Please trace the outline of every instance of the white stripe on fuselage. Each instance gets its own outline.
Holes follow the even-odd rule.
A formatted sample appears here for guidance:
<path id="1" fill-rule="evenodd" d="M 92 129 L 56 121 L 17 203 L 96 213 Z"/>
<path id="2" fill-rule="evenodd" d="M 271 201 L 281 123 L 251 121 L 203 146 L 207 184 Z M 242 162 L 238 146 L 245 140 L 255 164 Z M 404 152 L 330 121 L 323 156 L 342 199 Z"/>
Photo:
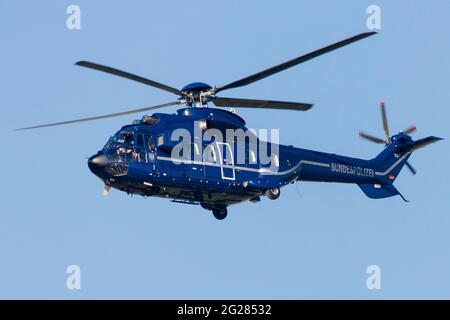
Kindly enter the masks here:
<path id="1" fill-rule="evenodd" d="M 170 157 L 162 157 L 160 156 L 156 159 L 166 161 L 171 161 L 175 163 L 179 163 L 199 165 L 204 165 L 216 167 L 221 167 L 229 169 L 232 169 L 250 172 L 261 173 L 276 175 L 285 175 L 291 173 L 297 169 L 303 164 L 305 164 L 323 167 L 330 167 L 330 164 L 312 161 L 305 160 L 301 160 L 293 167 L 287 170 L 283 171 L 275 171 L 268 168 L 253 168 L 240 166 L 236 166 L 225 164 L 221 165 L 220 163 L 210 162 L 205 162 L 193 160 L 186 160 L 174 159 Z"/>
<path id="2" fill-rule="evenodd" d="M 410 152 L 408 152 L 400 158 L 390 167 L 385 171 L 383 172 L 375 172 L 375 175 L 382 176 L 384 176 L 388 174 L 396 167 L 408 156 L 412 153 Z"/>
<path id="3" fill-rule="evenodd" d="M 297 169 L 303 164 L 317 166 L 326 168 L 330 168 L 330 164 L 328 163 L 319 162 L 306 160 L 301 160 L 293 167 L 287 170 L 283 171 L 275 171 L 268 168 L 253 168 L 240 166 L 236 166 L 225 164 L 221 165 L 220 163 L 210 162 L 205 162 L 193 160 L 184 160 L 174 159 L 170 157 L 164 157 L 160 156 L 156 159 L 164 161 L 171 161 L 175 163 L 181 163 L 199 165 L 205 165 L 215 167 L 221 167 L 229 169 L 233 169 L 250 172 L 261 173 L 276 175 L 286 175 L 293 172 Z M 375 175 L 380 176 L 384 176 L 388 174 L 404 160 L 412 152 L 409 152 L 404 155 L 385 171 L 383 172 L 375 172 Z"/>

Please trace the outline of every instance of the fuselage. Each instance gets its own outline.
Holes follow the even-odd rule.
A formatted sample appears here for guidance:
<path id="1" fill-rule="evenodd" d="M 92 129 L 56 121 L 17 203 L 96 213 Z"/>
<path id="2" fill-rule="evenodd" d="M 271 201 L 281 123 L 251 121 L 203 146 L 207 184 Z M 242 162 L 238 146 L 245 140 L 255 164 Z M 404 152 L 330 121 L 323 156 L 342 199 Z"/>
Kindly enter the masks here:
<path id="1" fill-rule="evenodd" d="M 182 202 L 199 204 L 208 209 L 227 206 L 244 201 L 258 201 L 267 190 L 279 188 L 297 181 L 313 181 L 355 183 L 381 183 L 389 173 L 376 171 L 376 160 L 365 160 L 271 143 L 261 152 L 261 146 L 265 143 L 248 130 L 243 119 L 231 112 L 209 108 L 187 108 L 179 110 L 176 114 L 157 114 L 121 128 L 108 142 L 102 150 L 90 158 L 89 167 L 106 185 L 131 194 L 162 197 Z M 226 132 L 234 132 L 235 136 L 228 137 Z M 207 136 L 208 130 L 216 134 Z M 187 138 L 182 134 L 189 134 Z"/>

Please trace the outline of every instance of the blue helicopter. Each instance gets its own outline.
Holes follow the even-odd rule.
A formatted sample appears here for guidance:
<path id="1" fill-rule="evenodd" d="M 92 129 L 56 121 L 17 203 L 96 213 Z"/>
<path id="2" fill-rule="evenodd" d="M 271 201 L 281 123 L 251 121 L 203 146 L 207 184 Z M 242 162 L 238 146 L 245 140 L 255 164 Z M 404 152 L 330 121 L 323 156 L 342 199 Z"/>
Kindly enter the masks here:
<path id="1" fill-rule="evenodd" d="M 247 85 L 339 48 L 373 35 L 376 32 L 367 32 L 349 38 L 246 77 L 223 86 L 215 87 L 199 82 L 191 83 L 180 90 L 161 83 L 113 68 L 86 61 L 78 61 L 76 65 L 130 79 L 177 95 L 179 99 L 164 104 L 99 116 L 22 128 L 18 130 L 39 128 L 101 119 L 143 112 L 174 105 L 187 105 L 174 114 L 154 113 L 123 127 L 111 137 L 103 148 L 88 159 L 88 167 L 104 184 L 103 194 L 107 195 L 111 187 L 130 194 L 168 198 L 175 202 L 200 205 L 213 213 L 214 217 L 222 221 L 227 215 L 227 208 L 231 205 L 246 201 L 257 202 L 264 196 L 272 200 L 279 198 L 281 187 L 299 181 L 310 181 L 356 183 L 368 197 L 377 199 L 398 195 L 407 201 L 392 184 L 405 164 L 414 175 L 416 171 L 408 161 L 413 151 L 442 139 L 432 136 L 414 141 L 409 134 L 417 129 L 413 126 L 394 135 L 390 136 L 384 103 L 380 103 L 385 139 L 378 138 L 360 131 L 361 137 L 373 142 L 386 145 L 383 151 L 373 159 L 366 160 L 272 143 L 268 143 L 263 153 L 259 152 L 265 142 L 247 128 L 244 120 L 233 111 L 206 107 L 209 102 L 219 107 L 276 109 L 307 111 L 313 104 L 304 103 L 219 97 L 215 94 L 222 91 Z M 209 139 L 205 143 L 205 135 L 209 132 Z M 173 136 L 178 132 L 184 135 Z M 231 137 L 227 134 L 231 130 Z"/>

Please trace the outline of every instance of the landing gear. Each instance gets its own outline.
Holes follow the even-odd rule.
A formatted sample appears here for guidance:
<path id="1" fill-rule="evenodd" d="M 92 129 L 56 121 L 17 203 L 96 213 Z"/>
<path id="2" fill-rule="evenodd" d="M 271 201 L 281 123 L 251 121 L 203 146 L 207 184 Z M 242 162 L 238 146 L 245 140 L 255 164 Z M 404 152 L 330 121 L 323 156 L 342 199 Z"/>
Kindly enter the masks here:
<path id="1" fill-rule="evenodd" d="M 215 218 L 219 220 L 222 220 L 226 218 L 227 216 L 227 209 L 225 208 L 216 208 L 211 210 Z"/>
<path id="2" fill-rule="evenodd" d="M 272 200 L 275 200 L 279 198 L 280 194 L 280 189 L 277 187 L 269 189 L 265 191 L 265 193 L 268 198 Z"/>

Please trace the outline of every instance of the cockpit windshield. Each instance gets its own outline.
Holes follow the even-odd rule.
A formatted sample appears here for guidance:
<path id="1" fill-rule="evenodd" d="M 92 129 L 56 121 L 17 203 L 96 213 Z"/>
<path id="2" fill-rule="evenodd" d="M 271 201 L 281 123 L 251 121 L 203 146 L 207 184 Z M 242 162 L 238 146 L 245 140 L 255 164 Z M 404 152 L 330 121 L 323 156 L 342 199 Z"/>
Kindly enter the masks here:
<path id="1" fill-rule="evenodd" d="M 127 131 L 120 131 L 111 137 L 105 145 L 103 149 L 103 151 L 108 152 L 114 150 L 115 150 L 119 147 L 126 147 L 133 148 L 134 140 L 133 136 L 133 132 Z"/>
<path id="2" fill-rule="evenodd" d="M 134 133 L 131 131 L 120 131 L 111 137 L 103 148 L 103 152 L 112 156 L 116 156 L 118 161 L 129 161 L 133 158 L 134 150 Z"/>

